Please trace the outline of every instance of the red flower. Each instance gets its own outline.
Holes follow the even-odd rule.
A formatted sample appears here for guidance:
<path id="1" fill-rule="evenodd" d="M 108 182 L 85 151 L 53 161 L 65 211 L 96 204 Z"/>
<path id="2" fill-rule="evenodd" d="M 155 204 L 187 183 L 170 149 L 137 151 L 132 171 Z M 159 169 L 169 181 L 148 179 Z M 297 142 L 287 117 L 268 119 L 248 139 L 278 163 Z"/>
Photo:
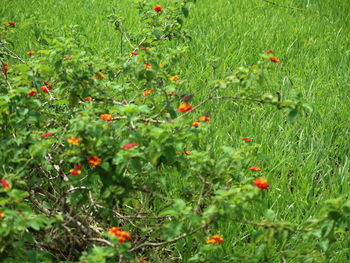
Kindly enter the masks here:
<path id="1" fill-rule="evenodd" d="M 246 142 L 251 142 L 250 137 L 241 137 L 242 140 Z"/>
<path id="2" fill-rule="evenodd" d="M 259 171 L 262 169 L 260 167 L 255 166 L 248 168 L 252 171 Z"/>
<path id="3" fill-rule="evenodd" d="M 92 101 L 92 98 L 91 97 L 87 97 L 83 100 L 90 102 Z"/>
<path id="4" fill-rule="evenodd" d="M 74 168 L 79 170 L 82 169 L 82 165 L 80 164 L 76 164 L 75 163 Z"/>
<path id="5" fill-rule="evenodd" d="M 267 50 L 264 50 L 265 55 L 266 54 L 269 54 L 273 52 L 273 50 L 271 49 Z"/>
<path id="6" fill-rule="evenodd" d="M 3 188 L 7 190 L 10 189 L 10 185 L 8 181 L 4 179 L 1 179 L 0 181 L 0 185 L 1 184 Z"/>
<path id="7" fill-rule="evenodd" d="M 41 86 L 41 88 L 44 93 L 48 93 L 49 91 L 47 87 L 45 86 Z"/>
<path id="8" fill-rule="evenodd" d="M 6 76 L 8 72 L 8 68 L 7 67 L 3 67 L 2 70 L 2 71 Z"/>
<path id="9" fill-rule="evenodd" d="M 138 145 L 136 142 L 133 142 L 131 143 L 126 144 L 121 148 L 125 150 L 130 149 Z"/>
<path id="10" fill-rule="evenodd" d="M 15 27 L 16 24 L 14 23 L 16 22 L 10 21 L 8 23 L 9 26 L 14 27 Z"/>
<path id="11" fill-rule="evenodd" d="M 152 67 L 152 65 L 150 64 L 144 64 L 144 68 L 149 69 L 153 68 Z"/>
<path id="12" fill-rule="evenodd" d="M 49 132 L 45 133 L 44 133 L 39 136 L 42 138 L 44 138 L 49 137 L 55 135 L 53 133 Z"/>
<path id="13" fill-rule="evenodd" d="M 214 243 L 221 244 L 223 242 L 223 238 L 219 235 L 213 235 L 212 237 L 206 240 L 207 245 L 208 244 L 212 244 Z"/>
<path id="14" fill-rule="evenodd" d="M 36 56 L 41 57 L 42 57 L 42 54 L 39 54 Z"/>
<path id="15" fill-rule="evenodd" d="M 162 12 L 162 7 L 160 5 L 156 5 L 154 8 L 154 11 L 158 13 L 161 12 Z"/>
<path id="16" fill-rule="evenodd" d="M 35 93 L 37 93 L 35 88 L 32 88 L 30 92 L 28 94 L 29 96 L 33 96 L 37 94 Z"/>
<path id="17" fill-rule="evenodd" d="M 269 57 L 270 60 L 275 63 L 279 63 L 280 61 L 277 57 L 273 56 Z"/>
<path id="18" fill-rule="evenodd" d="M 189 104 L 181 104 L 178 108 L 177 110 L 183 112 L 187 112 L 192 110 L 192 106 Z"/>
<path id="19" fill-rule="evenodd" d="M 268 181 L 266 179 L 262 178 L 258 178 L 254 180 L 254 183 L 257 188 L 262 189 L 268 189 L 269 185 L 268 186 Z"/>
<path id="20" fill-rule="evenodd" d="M 74 169 L 70 169 L 70 173 L 74 176 L 76 176 L 82 173 L 80 172 L 82 171 Z"/>
<path id="21" fill-rule="evenodd" d="M 138 55 L 138 53 L 134 51 L 130 52 L 131 55 L 136 55 L 134 56 Z"/>

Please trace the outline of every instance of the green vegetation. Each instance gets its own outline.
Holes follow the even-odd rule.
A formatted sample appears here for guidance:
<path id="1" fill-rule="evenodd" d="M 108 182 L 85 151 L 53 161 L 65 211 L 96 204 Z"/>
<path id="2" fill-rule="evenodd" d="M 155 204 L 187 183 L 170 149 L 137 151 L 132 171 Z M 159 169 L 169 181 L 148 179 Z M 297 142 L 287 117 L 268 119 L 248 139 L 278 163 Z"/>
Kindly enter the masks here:
<path id="1" fill-rule="evenodd" d="M 8 58 L 0 47 L 1 62 L 9 62 L 10 71 L 8 77 L 15 92 L 10 91 L 5 76 L 1 76 L 0 111 L 1 115 L 0 178 L 11 182 L 11 190 L 0 189 L 0 210 L 6 213 L 0 220 L 0 259 L 6 262 L 126 262 L 171 262 L 348 262 L 350 258 L 350 205 L 347 201 L 350 190 L 350 116 L 350 1 L 280 0 L 277 6 L 261 0 L 201 0 L 187 5 L 186 1 L 161 1 L 93 0 L 87 1 L 17 0 L 0 3 L 0 16 L 2 24 L 15 21 L 15 29 L 4 29 L 0 37 L 13 42 L 7 47 L 29 63 L 25 66 L 14 58 Z M 163 90 L 167 92 L 195 94 L 191 104 L 195 106 L 211 96 L 234 96 L 240 99 L 212 99 L 174 123 L 158 123 L 154 120 L 175 120 L 181 100 L 172 95 L 168 106 Z M 120 226 L 134 237 L 121 244 L 107 233 L 112 226 Z M 267 191 L 252 187 L 255 177 L 265 177 L 270 184 Z M 44 81 L 51 81 L 55 100 L 39 90 Z M 102 158 L 101 167 L 90 168 L 86 161 L 95 154 Z M 201 123 L 198 129 L 191 127 L 193 121 L 207 113 L 211 122 Z M 164 246 L 138 245 L 166 242 L 197 229 L 194 233 Z M 220 244 L 206 244 L 206 239 L 218 233 L 225 240 Z M 74 177 L 69 172 L 77 162 L 83 164 L 82 174 Z M 69 137 L 82 138 L 82 146 L 75 147 L 66 143 Z M 272 63 L 263 51 L 271 49 L 281 63 Z M 100 114 L 109 113 L 118 118 L 109 123 L 99 119 Z M 79 221 L 93 226 L 79 237 Z M 141 92 L 154 89 L 143 105 Z M 113 103 L 124 99 L 135 102 L 122 107 Z M 155 13 L 153 7 L 159 3 L 165 11 L 161 14 Z M 131 47 L 129 41 L 137 48 L 138 56 L 130 56 Z M 33 85 L 37 88 L 37 96 L 27 97 Z M 135 141 L 137 145 L 121 152 L 120 148 Z M 106 79 L 94 79 L 100 70 L 106 75 Z M 88 187 L 91 191 L 74 191 L 74 187 Z M 239 137 L 251 137 L 252 143 L 245 143 Z M 261 171 L 255 172 L 248 170 L 252 166 L 261 167 Z M 235 76 L 239 83 L 233 84 L 227 76 Z M 179 82 L 168 80 L 173 75 L 179 75 Z M 83 103 L 86 96 L 94 98 L 92 103 Z M 55 136 L 39 137 L 45 132 L 53 132 Z M 122 38 L 120 32 L 125 30 L 130 39 Z M 150 52 L 139 50 L 143 46 L 152 47 Z M 149 59 L 153 69 L 143 68 Z M 187 148 L 193 155 L 182 154 L 183 148 Z M 29 50 L 37 51 L 34 56 L 27 56 Z M 175 26 L 162 31 L 164 24 Z M 74 57 L 62 62 L 62 58 L 69 55 Z M 136 2 L 144 13 L 139 14 Z M 68 225 L 76 219 L 78 225 Z M 43 57 L 36 56 L 42 50 Z M 188 5 L 189 15 L 184 10 Z"/>

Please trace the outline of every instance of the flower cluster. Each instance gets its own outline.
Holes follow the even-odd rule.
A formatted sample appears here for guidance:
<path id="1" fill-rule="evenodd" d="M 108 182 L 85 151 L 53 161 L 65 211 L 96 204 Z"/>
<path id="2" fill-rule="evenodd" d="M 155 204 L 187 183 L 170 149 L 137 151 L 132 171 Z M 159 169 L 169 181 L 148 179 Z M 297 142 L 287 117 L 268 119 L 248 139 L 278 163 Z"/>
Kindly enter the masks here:
<path id="1" fill-rule="evenodd" d="M 263 178 L 258 178 L 254 180 L 254 183 L 257 188 L 265 190 L 268 189 L 269 185 L 267 180 Z"/>
<path id="2" fill-rule="evenodd" d="M 207 239 L 206 242 L 207 244 L 211 244 L 215 243 L 220 244 L 223 242 L 223 238 L 219 235 L 213 235 L 212 237 Z"/>
<path id="3" fill-rule="evenodd" d="M 68 142 L 69 143 L 73 145 L 78 145 L 80 143 L 81 139 L 74 137 L 72 137 L 67 140 Z"/>
<path id="4" fill-rule="evenodd" d="M 275 63 L 279 63 L 280 61 L 277 57 L 273 56 L 269 57 L 270 60 Z"/>
<path id="5" fill-rule="evenodd" d="M 259 171 L 262 169 L 260 167 L 255 166 L 248 168 L 252 171 Z"/>
<path id="6" fill-rule="evenodd" d="M 108 233 L 113 236 L 118 237 L 118 239 L 120 243 L 124 243 L 126 240 L 131 239 L 131 237 L 130 233 L 126 232 L 127 231 L 122 231 L 121 228 L 117 227 L 113 227 L 109 229 Z"/>
<path id="7" fill-rule="evenodd" d="M 47 132 L 40 135 L 40 137 L 44 139 L 44 138 L 53 136 L 54 134 L 50 132 Z"/>
<path id="8" fill-rule="evenodd" d="M 88 163 L 93 166 L 97 166 L 97 165 L 101 164 L 101 160 L 103 160 L 96 155 L 91 156 L 88 160 Z"/>
<path id="9" fill-rule="evenodd" d="M 194 108 L 189 104 L 181 104 L 178 108 L 177 110 L 181 112 L 187 112 L 192 110 Z"/>
<path id="10" fill-rule="evenodd" d="M 200 122 L 206 122 L 211 120 L 211 118 L 209 116 L 205 115 L 203 116 L 202 116 L 197 120 L 192 123 L 192 126 L 196 128 L 199 126 Z"/>
<path id="11" fill-rule="evenodd" d="M 98 73 L 93 75 L 94 78 L 97 79 L 104 79 L 105 77 L 105 76 L 100 70 Z"/>
<path id="12" fill-rule="evenodd" d="M 37 91 L 36 92 L 36 88 L 32 88 L 30 92 L 28 92 L 29 97 L 30 96 L 32 96 L 36 95 Z"/>
<path id="13" fill-rule="evenodd" d="M 105 121 L 112 121 L 113 119 L 112 115 L 110 114 L 102 114 L 101 116 L 100 114 L 100 119 L 104 120 Z"/>
<path id="14" fill-rule="evenodd" d="M 14 23 L 16 22 L 10 21 L 9 20 L 8 25 L 11 27 L 15 27 L 16 24 Z"/>
<path id="15" fill-rule="evenodd" d="M 80 174 L 81 174 L 82 165 L 78 164 L 76 164 L 75 166 L 74 164 L 74 169 L 70 169 L 70 173 L 74 176 L 76 176 Z"/>
<path id="16" fill-rule="evenodd" d="M 251 142 L 251 141 L 250 137 L 241 137 L 242 140 L 246 142 Z"/>
<path id="17" fill-rule="evenodd" d="M 179 80 L 179 76 L 177 75 L 173 75 L 175 76 L 171 76 L 169 79 L 172 81 L 175 81 Z"/>
<path id="18" fill-rule="evenodd" d="M 1 186 L 5 189 L 10 189 L 10 186 L 9 182 L 5 179 L 1 179 L 0 182 Z"/>
<path id="19" fill-rule="evenodd" d="M 142 93 L 143 96 L 145 97 L 154 91 L 153 89 L 148 89 L 150 90 L 144 90 Z"/>
<path id="20" fill-rule="evenodd" d="M 6 75 L 8 74 L 8 70 L 9 70 L 7 66 L 8 66 L 8 63 L 3 63 L 3 66 L 1 70 L 5 76 Z"/>
<path id="21" fill-rule="evenodd" d="M 162 12 L 162 7 L 159 5 L 157 5 L 154 7 L 154 11 L 158 13 Z"/>
<path id="22" fill-rule="evenodd" d="M 131 143 L 126 144 L 121 148 L 125 150 L 130 149 L 138 145 L 136 142 L 133 142 Z"/>

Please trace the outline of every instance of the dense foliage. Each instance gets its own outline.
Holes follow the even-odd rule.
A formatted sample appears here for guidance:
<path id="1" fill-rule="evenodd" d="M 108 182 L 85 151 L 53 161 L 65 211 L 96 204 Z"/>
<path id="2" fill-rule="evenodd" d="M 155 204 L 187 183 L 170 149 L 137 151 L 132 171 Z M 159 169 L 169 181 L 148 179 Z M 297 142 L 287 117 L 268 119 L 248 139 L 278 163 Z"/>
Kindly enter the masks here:
<path id="1" fill-rule="evenodd" d="M 0 165 L 0 257 L 3 262 L 170 262 L 182 260 L 174 256 L 178 250 L 186 262 L 300 262 L 321 262 L 330 258 L 346 237 L 349 225 L 350 203 L 344 198 L 333 199 L 320 204 L 319 214 L 298 224 L 276 220 L 275 212 L 267 207 L 265 199 L 273 185 L 263 178 L 263 171 L 255 164 L 263 156 L 253 138 L 238 134 L 232 136 L 241 137 L 240 144 L 215 147 L 207 143 L 208 130 L 211 124 L 211 115 L 201 111 L 203 105 L 215 101 L 230 100 L 234 102 L 273 105 L 268 110 L 282 110 L 289 121 L 294 121 L 298 114 L 303 116 L 311 111 L 299 93 L 287 100 L 282 94 L 261 94 L 261 87 L 265 86 L 271 67 L 278 67 L 280 60 L 266 49 L 254 65 L 239 68 L 223 80 L 212 80 L 205 88 L 208 96 L 200 100 L 188 91 L 186 77 L 175 71 L 184 56 L 191 36 L 185 25 L 193 1 L 174 1 L 171 6 L 164 7 L 141 0 L 134 3 L 143 25 L 139 31 L 125 30 L 122 18 L 116 13 L 109 16 L 111 24 L 121 37 L 120 52 L 116 57 L 107 56 L 88 46 L 86 39 L 74 26 L 65 27 L 63 35 L 59 35 L 44 22 L 32 17 L 27 21 L 35 30 L 40 50 L 28 50 L 26 57 L 16 54 L 12 41 L 16 36 L 17 22 L 5 21 L 0 33 L 0 57 L 2 73 L 0 100 L 1 124 Z M 222 242 L 234 242 L 230 233 L 217 233 L 217 226 L 228 222 L 235 225 L 238 231 L 248 231 L 247 240 L 235 242 L 230 253 L 222 249 Z M 215 70 L 217 61 L 213 58 L 210 66 Z M 250 215 L 253 209 L 260 217 Z M 191 250 L 186 249 L 191 242 Z"/>

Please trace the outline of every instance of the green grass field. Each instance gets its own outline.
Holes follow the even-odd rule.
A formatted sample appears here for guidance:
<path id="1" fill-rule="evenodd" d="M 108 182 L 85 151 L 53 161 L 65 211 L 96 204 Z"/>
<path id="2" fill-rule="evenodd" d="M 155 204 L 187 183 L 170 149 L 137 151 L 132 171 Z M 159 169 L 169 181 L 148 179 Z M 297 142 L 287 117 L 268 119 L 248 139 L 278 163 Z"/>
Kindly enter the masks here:
<path id="1" fill-rule="evenodd" d="M 296 90 L 302 93 L 305 101 L 309 103 L 314 111 L 310 114 L 298 117 L 294 123 L 286 122 L 286 113 L 271 111 L 269 106 L 226 101 L 207 103 L 203 112 L 209 112 L 213 119 L 208 137 L 213 146 L 211 151 L 223 144 L 235 146 L 241 136 L 251 136 L 260 146 L 260 152 L 267 156 L 265 163 L 261 159 L 257 165 L 263 168 L 263 176 L 269 180 L 271 189 L 266 199 L 265 205 L 274 210 L 278 219 L 296 223 L 300 223 L 316 213 L 320 202 L 343 195 L 349 195 L 350 189 L 350 42 L 350 2 L 343 0 L 275 0 L 276 3 L 306 9 L 301 11 L 275 6 L 260 0 L 198 0 L 185 24 L 193 38 L 182 65 L 178 65 L 179 76 L 187 80 L 188 91 L 196 94 L 195 101 L 199 101 L 209 91 L 208 82 L 215 79 L 223 79 L 241 65 L 248 65 L 256 62 L 262 50 L 273 49 L 275 55 L 282 61 L 274 68 L 265 92 L 280 93 L 287 98 Z M 15 44 L 15 50 L 20 54 L 39 48 L 33 40 L 34 31 L 20 24 L 34 13 L 59 31 L 62 25 L 76 24 L 86 35 L 90 46 L 112 56 L 119 51 L 119 38 L 108 21 L 108 17 L 114 6 L 120 14 L 126 17 L 125 27 L 130 28 L 142 27 L 142 24 L 133 24 L 135 13 L 132 7 L 132 1 L 122 0 L 85 0 L 67 1 L 16 0 L 0 2 L 0 17 L 8 21 L 16 21 L 18 25 L 18 37 Z M 227 221 L 220 230 L 228 242 L 224 243 L 222 253 L 233 253 L 235 244 L 245 243 L 246 232 L 236 231 L 236 223 Z M 193 247 L 190 239 L 176 244 L 177 262 L 186 262 Z M 336 245 L 334 255 L 331 262 L 350 262 L 350 247 L 346 243 Z M 219 57 L 218 67 L 215 73 L 210 65 L 210 57 Z M 155 255 L 152 262 L 168 262 Z M 172 1 L 159 1 L 165 6 Z M 292 243 L 297 244 L 301 241 L 296 238 Z M 268 262 L 283 262 L 272 259 Z"/>

